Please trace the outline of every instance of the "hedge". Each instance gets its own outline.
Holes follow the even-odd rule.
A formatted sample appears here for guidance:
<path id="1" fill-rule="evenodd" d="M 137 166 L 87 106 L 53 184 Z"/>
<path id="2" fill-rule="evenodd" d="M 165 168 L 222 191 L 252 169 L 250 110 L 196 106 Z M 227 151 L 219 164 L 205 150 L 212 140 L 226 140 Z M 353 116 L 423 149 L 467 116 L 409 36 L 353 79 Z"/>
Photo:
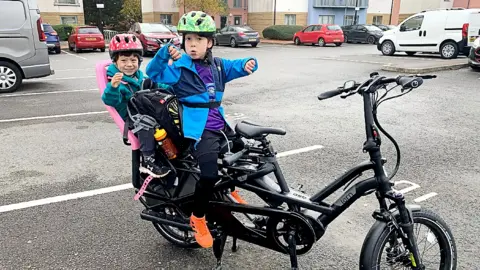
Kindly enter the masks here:
<path id="1" fill-rule="evenodd" d="M 73 26 L 71 25 L 61 24 L 63 25 L 52 25 L 53 28 L 57 33 L 61 41 L 67 41 L 69 36 L 70 33 L 71 35 L 73 28 Z"/>
<path id="2" fill-rule="evenodd" d="M 295 33 L 303 29 L 304 27 L 305 26 L 297 25 L 275 25 L 267 27 L 262 31 L 263 37 L 271 39 L 280 40 L 292 40 Z"/>

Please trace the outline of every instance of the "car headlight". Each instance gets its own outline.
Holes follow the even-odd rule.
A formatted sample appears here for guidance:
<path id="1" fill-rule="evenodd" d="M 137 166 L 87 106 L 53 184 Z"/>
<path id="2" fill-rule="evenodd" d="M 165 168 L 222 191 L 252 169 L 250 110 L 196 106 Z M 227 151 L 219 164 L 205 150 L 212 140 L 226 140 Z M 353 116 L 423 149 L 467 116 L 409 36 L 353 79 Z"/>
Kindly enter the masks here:
<path id="1" fill-rule="evenodd" d="M 480 38 L 478 38 L 474 41 L 473 46 L 475 48 L 476 48 L 480 47 Z"/>

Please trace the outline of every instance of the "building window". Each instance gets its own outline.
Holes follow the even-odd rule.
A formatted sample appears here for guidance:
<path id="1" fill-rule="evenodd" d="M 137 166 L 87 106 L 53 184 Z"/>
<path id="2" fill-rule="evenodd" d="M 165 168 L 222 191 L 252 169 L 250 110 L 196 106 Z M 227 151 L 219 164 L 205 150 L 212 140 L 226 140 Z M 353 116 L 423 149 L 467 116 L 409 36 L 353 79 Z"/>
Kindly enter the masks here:
<path id="1" fill-rule="evenodd" d="M 287 25 L 296 25 L 296 15 L 294 14 L 285 14 L 284 24 Z"/>
<path id="2" fill-rule="evenodd" d="M 376 25 L 381 25 L 382 23 L 383 16 L 373 16 L 373 24 Z"/>
<path id="3" fill-rule="evenodd" d="M 171 25 L 172 23 L 172 15 L 170 14 L 160 14 L 160 21 L 161 23 Z"/>
<path id="4" fill-rule="evenodd" d="M 234 0 L 233 7 L 236 8 L 241 8 L 242 6 L 242 0 Z"/>
<path id="5" fill-rule="evenodd" d="M 241 25 L 242 21 L 242 16 L 234 16 L 234 25 Z"/>
<path id="6" fill-rule="evenodd" d="M 344 18 L 344 24 L 345 26 L 352 25 L 355 23 L 354 18 L 354 16 L 352 15 L 346 15 Z M 357 22 L 358 24 L 359 17 L 357 14 Z"/>
<path id="7" fill-rule="evenodd" d="M 320 15 L 318 21 L 319 24 L 334 24 L 334 22 L 335 16 L 333 15 Z"/>
<path id="8" fill-rule="evenodd" d="M 56 5 L 79 5 L 78 0 L 55 0 L 54 3 Z"/>
<path id="9" fill-rule="evenodd" d="M 77 16 L 60 16 L 61 24 L 78 24 L 78 20 Z"/>

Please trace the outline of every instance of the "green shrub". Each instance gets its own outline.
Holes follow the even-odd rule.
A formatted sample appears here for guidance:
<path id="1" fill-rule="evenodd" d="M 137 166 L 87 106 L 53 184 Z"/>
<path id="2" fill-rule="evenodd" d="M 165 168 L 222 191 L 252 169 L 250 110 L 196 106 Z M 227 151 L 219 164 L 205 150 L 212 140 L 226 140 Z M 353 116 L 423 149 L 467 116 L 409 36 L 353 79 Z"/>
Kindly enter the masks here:
<path id="1" fill-rule="evenodd" d="M 264 38 L 279 40 L 292 40 L 295 33 L 303 29 L 304 27 L 305 26 L 297 25 L 274 25 L 268 27 L 264 29 L 262 33 Z"/>
<path id="2" fill-rule="evenodd" d="M 52 26 L 53 28 L 57 33 L 61 41 L 67 41 L 69 36 L 72 32 L 73 30 L 73 26 L 71 25 L 61 24 L 63 25 L 54 25 Z"/>

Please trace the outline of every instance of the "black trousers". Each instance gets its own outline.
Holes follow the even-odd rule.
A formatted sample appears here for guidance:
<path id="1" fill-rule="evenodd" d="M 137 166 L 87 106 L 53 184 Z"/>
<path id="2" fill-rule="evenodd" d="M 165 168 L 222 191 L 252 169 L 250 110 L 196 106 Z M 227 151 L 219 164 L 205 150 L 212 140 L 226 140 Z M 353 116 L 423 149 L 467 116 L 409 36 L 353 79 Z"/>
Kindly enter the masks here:
<path id="1" fill-rule="evenodd" d="M 151 129 L 147 130 L 143 129 L 139 130 L 135 135 L 136 135 L 140 143 L 140 150 L 144 156 L 150 156 L 155 154 L 156 146 L 156 142 L 154 136 L 155 130 L 151 128 Z"/>
<path id="2" fill-rule="evenodd" d="M 200 171 L 200 180 L 197 182 L 194 194 L 194 205 L 193 214 L 197 217 L 203 217 L 207 210 L 209 202 L 213 194 L 213 186 L 219 179 L 219 170 L 217 162 L 221 148 L 226 142 L 225 136 L 221 133 L 223 131 L 229 140 L 233 140 L 233 146 L 231 149 L 232 152 L 236 152 L 244 148 L 244 142 L 240 139 L 235 139 L 233 130 L 232 130 L 226 126 L 226 129 L 221 131 L 217 131 L 205 130 L 195 150 L 194 143 L 192 143 L 192 152 L 194 157 L 198 160 Z"/>

